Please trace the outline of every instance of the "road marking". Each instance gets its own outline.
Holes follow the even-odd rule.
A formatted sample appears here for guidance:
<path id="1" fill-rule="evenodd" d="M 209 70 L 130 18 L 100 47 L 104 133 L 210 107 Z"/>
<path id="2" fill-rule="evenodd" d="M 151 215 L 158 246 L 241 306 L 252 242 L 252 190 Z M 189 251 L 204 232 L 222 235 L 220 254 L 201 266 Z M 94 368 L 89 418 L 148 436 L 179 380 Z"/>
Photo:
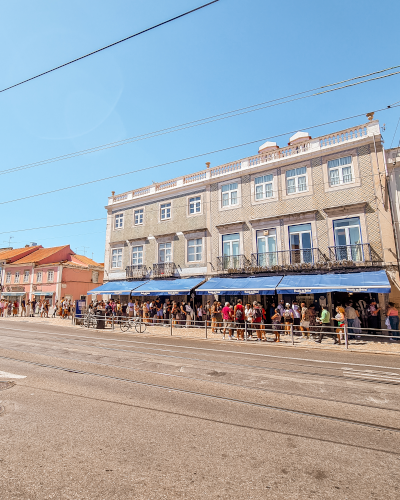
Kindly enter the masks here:
<path id="1" fill-rule="evenodd" d="M 19 379 L 26 378 L 26 376 L 14 374 L 2 371 L 0 371 L 0 378 L 15 379 Z"/>
<path id="2" fill-rule="evenodd" d="M 0 327 L 0 330 L 8 330 L 20 332 L 38 333 L 47 335 L 51 335 L 73 337 L 76 339 L 100 340 L 110 342 L 124 342 L 138 344 L 145 344 L 151 346 L 173 347 L 177 349 L 187 349 L 203 351 L 209 351 L 221 353 L 226 353 L 240 355 L 271 358 L 284 359 L 295 361 L 308 361 L 313 363 L 330 364 L 334 364 L 365 367 L 380 368 L 395 370 L 400 370 L 400 368 L 376 365 L 323 360 L 319 359 L 318 360 L 306 358 L 302 358 L 285 356 L 271 355 L 259 353 L 251 353 L 243 351 L 237 351 L 189 346 L 181 346 L 177 345 L 152 342 L 147 342 L 135 340 L 129 340 L 112 338 L 110 339 L 102 337 L 82 336 L 83 335 L 68 334 L 33 330 L 25 329 L 27 330 L 12 328 Z M 195 341 L 206 339 L 197 339 L 189 338 L 183 340 Z"/>

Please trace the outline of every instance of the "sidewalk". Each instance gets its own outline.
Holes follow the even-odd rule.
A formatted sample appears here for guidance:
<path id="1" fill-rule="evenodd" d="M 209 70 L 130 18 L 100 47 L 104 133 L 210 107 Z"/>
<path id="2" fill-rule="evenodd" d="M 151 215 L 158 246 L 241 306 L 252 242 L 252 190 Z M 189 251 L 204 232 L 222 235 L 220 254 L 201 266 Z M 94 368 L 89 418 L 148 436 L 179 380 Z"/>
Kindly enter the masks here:
<path id="1" fill-rule="evenodd" d="M 262 346 L 275 346 L 297 348 L 330 349 L 346 351 L 344 342 L 340 345 L 334 345 L 332 338 L 324 338 L 321 344 L 317 344 L 312 340 L 304 339 L 299 336 L 294 336 L 294 345 L 292 345 L 292 340 L 290 335 L 281 335 L 281 340 L 278 344 L 273 341 L 274 336 L 272 332 L 267 333 L 267 341 L 257 342 L 255 338 L 249 338 L 247 342 L 234 340 L 229 340 L 228 336 L 224 341 L 221 333 L 211 333 L 211 328 L 207 328 L 207 340 L 219 341 L 228 344 L 232 343 Z M 379 340 L 366 341 L 361 339 L 349 341 L 349 346 L 348 351 L 357 352 L 396 354 L 400 354 L 400 342 L 383 342 Z M 123 333 L 116 322 L 113 331 L 108 324 L 106 329 L 96 329 L 95 332 L 104 332 L 113 333 L 116 337 L 127 336 L 153 336 L 171 337 L 171 330 L 170 325 L 160 325 L 148 324 L 145 333 L 138 333 L 134 330 L 129 330 Z M 39 325 L 43 324 L 68 327 L 82 332 L 86 330 L 83 326 L 74 325 L 71 319 L 51 318 L 42 318 L 36 316 L 34 317 L 0 317 L 0 323 L 2 320 L 13 321 L 17 324 L 30 323 L 30 324 Z M 174 327 L 172 330 L 172 337 L 185 338 L 202 339 L 206 340 L 205 329 L 193 327 Z"/>

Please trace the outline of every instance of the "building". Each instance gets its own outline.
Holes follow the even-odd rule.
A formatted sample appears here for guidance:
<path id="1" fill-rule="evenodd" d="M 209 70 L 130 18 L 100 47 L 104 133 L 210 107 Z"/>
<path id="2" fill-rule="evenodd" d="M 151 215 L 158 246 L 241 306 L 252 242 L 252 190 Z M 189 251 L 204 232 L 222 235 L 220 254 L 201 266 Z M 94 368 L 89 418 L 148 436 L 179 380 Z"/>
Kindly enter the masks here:
<path id="1" fill-rule="evenodd" d="M 396 243 L 397 255 L 400 255 L 400 189 L 400 147 L 397 148 L 389 149 L 385 151 L 389 191 L 389 198 L 391 206 L 395 239 Z"/>
<path id="2" fill-rule="evenodd" d="M 379 124 L 370 113 L 367 123 L 313 139 L 307 132 L 298 132 L 291 137 L 287 146 L 279 147 L 274 141 L 261 145 L 256 155 L 215 167 L 173 179 L 111 196 L 106 207 L 108 213 L 105 258 L 105 281 L 114 282 L 125 280 L 139 280 L 194 277 L 198 278 L 292 276 L 313 276 L 351 274 L 355 287 L 337 285 L 338 289 L 323 293 L 329 303 L 343 302 L 350 292 L 354 301 L 360 292 L 369 301 L 372 288 L 358 283 L 363 273 L 385 271 L 389 278 L 382 290 L 391 286 L 391 295 L 396 302 L 400 302 L 398 284 L 397 257 L 386 180 L 385 160 Z M 292 294 L 315 301 L 319 300 L 318 294 L 297 290 L 292 286 Z M 380 305 L 384 307 L 389 294 L 379 293 Z"/>
<path id="3" fill-rule="evenodd" d="M 104 270 L 103 265 L 95 262 L 85 256 L 75 254 L 68 245 L 46 248 L 38 246 L 21 249 L 11 250 L 0 254 L 0 260 L 2 264 L 2 298 L 9 300 L 14 300 L 38 298 L 46 298 L 52 304 L 63 297 L 73 300 L 86 299 L 87 292 L 96 284 L 102 284 Z"/>

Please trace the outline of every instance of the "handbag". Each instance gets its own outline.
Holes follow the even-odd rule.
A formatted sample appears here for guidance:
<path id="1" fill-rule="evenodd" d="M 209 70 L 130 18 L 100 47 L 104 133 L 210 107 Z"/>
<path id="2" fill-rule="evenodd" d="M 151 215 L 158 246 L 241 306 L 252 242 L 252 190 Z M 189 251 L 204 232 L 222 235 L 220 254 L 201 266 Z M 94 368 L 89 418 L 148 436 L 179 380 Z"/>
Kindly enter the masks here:
<path id="1" fill-rule="evenodd" d="M 303 320 L 301 321 L 300 322 L 300 326 L 301 326 L 305 328 L 309 328 L 310 324 L 310 322 L 308 321 Z"/>
<path id="2" fill-rule="evenodd" d="M 389 317 L 387 317 L 385 321 L 385 325 L 387 326 L 387 329 L 391 329 L 391 326 Z"/>

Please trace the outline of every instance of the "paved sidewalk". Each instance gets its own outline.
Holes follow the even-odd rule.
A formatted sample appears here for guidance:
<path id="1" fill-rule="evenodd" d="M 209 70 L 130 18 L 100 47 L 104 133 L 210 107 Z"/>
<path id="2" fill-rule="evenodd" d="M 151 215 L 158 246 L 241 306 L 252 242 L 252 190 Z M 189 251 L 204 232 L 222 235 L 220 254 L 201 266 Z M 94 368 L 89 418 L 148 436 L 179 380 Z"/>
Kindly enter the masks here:
<path id="1" fill-rule="evenodd" d="M 343 340 L 341 345 L 333 345 L 333 339 L 325 337 L 320 345 L 313 340 L 304 339 L 299 336 L 294 335 L 294 345 L 292 345 L 292 340 L 290 335 L 285 335 L 281 334 L 281 340 L 278 344 L 273 341 L 275 335 L 271 332 L 267 332 L 267 341 L 257 342 L 255 336 L 248 339 L 247 344 L 252 344 L 260 346 L 268 346 L 278 345 L 282 347 L 323 349 L 346 350 Z M 349 341 L 349 349 L 347 350 L 374 353 L 400 354 L 400 342 L 389 342 L 376 339 L 369 341 L 361 339 Z M 72 319 L 50 318 L 42 318 L 36 316 L 34 317 L 0 317 L 0 321 L 13 321 L 17 324 L 29 323 L 38 325 L 43 324 L 69 327 L 76 330 L 84 331 L 84 327 L 73 324 Z M 95 330 L 99 332 L 105 331 L 109 333 L 113 332 L 118 337 L 125 335 L 157 336 L 170 337 L 171 333 L 170 325 L 162 325 L 147 324 L 146 332 L 138 333 L 134 330 L 128 330 L 128 332 L 122 332 L 119 325 L 115 323 L 113 331 L 108 324 L 106 330 L 100 329 Z M 206 333 L 204 327 L 177 327 L 173 326 L 172 333 L 173 337 L 202 339 L 206 340 Z M 233 342 L 238 343 L 244 343 L 243 341 L 233 340 L 229 340 L 227 335 L 224 341 L 222 333 L 212 333 L 211 328 L 207 328 L 207 340 L 223 341 L 228 344 Z"/>

